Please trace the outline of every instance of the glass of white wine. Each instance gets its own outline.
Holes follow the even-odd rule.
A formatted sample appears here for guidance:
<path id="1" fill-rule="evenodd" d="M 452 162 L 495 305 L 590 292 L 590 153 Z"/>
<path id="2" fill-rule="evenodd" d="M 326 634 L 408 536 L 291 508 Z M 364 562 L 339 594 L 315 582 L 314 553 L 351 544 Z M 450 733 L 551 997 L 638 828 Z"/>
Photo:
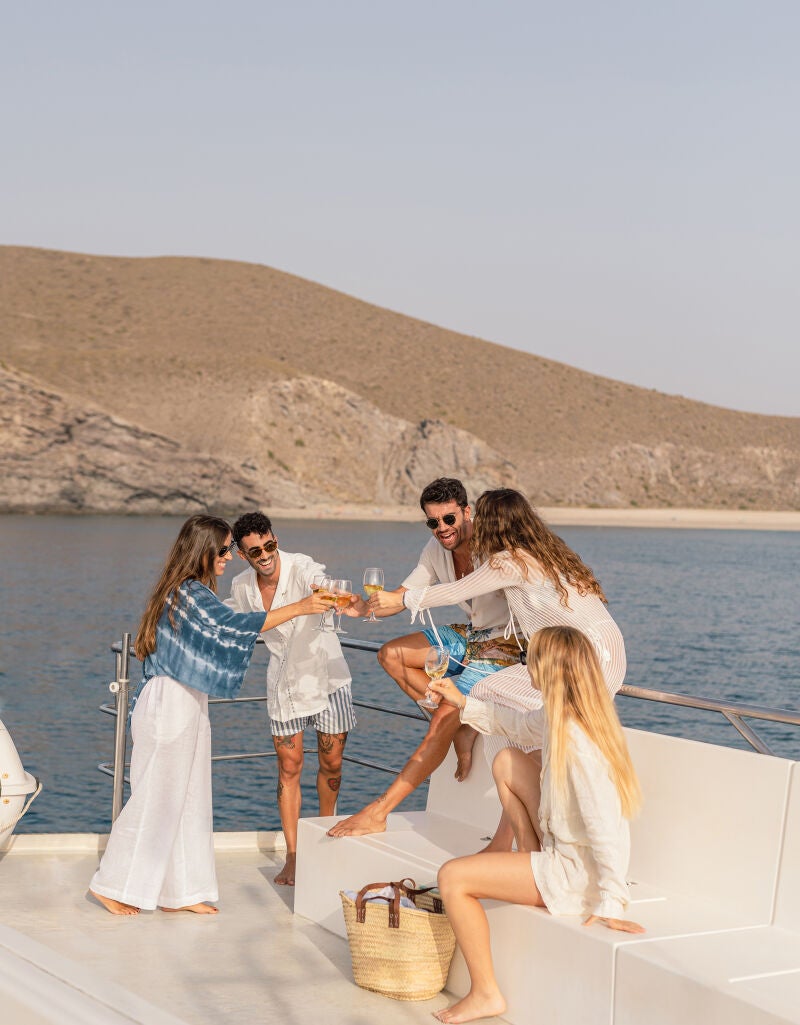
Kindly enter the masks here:
<path id="1" fill-rule="evenodd" d="M 384 589 L 384 574 L 382 568 L 376 567 L 369 567 L 365 569 L 363 576 L 363 591 L 369 596 Z M 363 621 L 366 622 L 379 622 L 371 608 L 370 613 Z"/>
<path id="2" fill-rule="evenodd" d="M 318 594 L 323 598 L 330 594 L 333 581 L 329 576 L 322 574 L 318 574 L 312 578 L 311 587 L 312 593 Z M 329 613 L 326 611 L 321 615 L 319 624 L 315 629 L 320 632 L 333 632 L 333 627 L 325 620 Z M 331 610 L 335 607 L 332 603 Z M 332 621 L 333 615 L 330 616 Z"/>
<path id="3" fill-rule="evenodd" d="M 447 672 L 449 661 L 449 653 L 442 646 L 431 646 L 428 650 L 424 665 L 425 671 L 431 680 L 443 678 Z M 428 690 L 424 698 L 417 702 L 421 708 L 431 711 L 438 707 L 439 699 Z"/>
<path id="4" fill-rule="evenodd" d="M 338 624 L 333 631 L 338 634 L 345 634 L 348 632 L 341 628 L 341 620 L 344 609 L 351 603 L 353 588 L 352 581 L 344 579 L 333 579 L 330 591 L 334 596 L 334 606 L 339 618 Z"/>

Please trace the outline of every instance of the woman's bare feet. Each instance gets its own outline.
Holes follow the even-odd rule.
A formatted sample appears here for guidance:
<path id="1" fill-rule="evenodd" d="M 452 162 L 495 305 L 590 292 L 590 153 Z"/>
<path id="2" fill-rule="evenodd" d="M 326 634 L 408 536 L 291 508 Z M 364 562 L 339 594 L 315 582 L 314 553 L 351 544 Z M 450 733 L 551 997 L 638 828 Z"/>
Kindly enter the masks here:
<path id="1" fill-rule="evenodd" d="M 89 893 L 111 913 L 115 915 L 124 915 L 126 916 L 138 914 L 140 909 L 132 905 L 109 898 L 90 890 Z"/>
<path id="2" fill-rule="evenodd" d="M 296 862 L 296 853 L 287 853 L 286 861 L 282 869 L 274 878 L 274 882 L 278 885 L 295 886 Z"/>
<path id="3" fill-rule="evenodd" d="M 500 1015 L 506 1010 L 506 1002 L 499 991 L 485 994 L 476 994 L 471 991 L 466 997 L 449 1007 L 433 1013 L 434 1018 L 449 1025 Z"/>
<path id="4" fill-rule="evenodd" d="M 453 740 L 453 745 L 457 760 L 457 766 L 454 775 L 455 779 L 460 782 L 465 780 L 471 771 L 472 763 L 472 753 L 477 733 L 473 728 L 466 724 L 462 724 L 457 731 Z"/>
<path id="5" fill-rule="evenodd" d="M 503 812 L 493 835 L 488 838 L 490 842 L 477 853 L 506 853 L 512 851 L 515 838 L 513 827 L 505 811 Z"/>
<path id="6" fill-rule="evenodd" d="M 171 913 L 176 912 L 189 912 L 197 914 L 218 914 L 218 908 L 203 902 L 179 908 L 171 908 L 161 907 L 160 910 Z"/>

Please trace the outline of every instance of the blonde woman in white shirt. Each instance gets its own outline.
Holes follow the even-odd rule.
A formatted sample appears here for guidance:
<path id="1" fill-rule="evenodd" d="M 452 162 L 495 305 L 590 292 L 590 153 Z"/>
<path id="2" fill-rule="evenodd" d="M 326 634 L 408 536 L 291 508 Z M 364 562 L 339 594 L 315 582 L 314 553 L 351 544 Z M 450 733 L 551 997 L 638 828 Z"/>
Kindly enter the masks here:
<path id="1" fill-rule="evenodd" d="M 630 933 L 644 933 L 643 927 L 622 917 L 629 898 L 625 875 L 628 867 L 630 840 L 628 821 L 640 804 L 640 790 L 627 746 L 592 643 L 579 629 L 557 625 L 537 631 L 527 648 L 530 683 L 541 693 L 545 707 L 523 713 L 461 694 L 449 680 L 435 681 L 430 685 L 444 700 L 460 709 L 461 720 L 483 733 L 500 732 L 514 742 L 527 745 L 544 743 L 540 806 L 528 808 L 528 815 L 538 820 L 541 842 L 533 852 L 485 853 L 455 859 L 441 866 L 438 883 L 471 979 L 471 990 L 462 1000 L 434 1015 L 442 1022 L 457 1023 L 504 1013 L 506 1005 L 494 975 L 488 924 L 480 899 L 494 899 L 547 909 L 553 915 L 584 915 L 586 927 L 598 922 L 609 928 Z"/>

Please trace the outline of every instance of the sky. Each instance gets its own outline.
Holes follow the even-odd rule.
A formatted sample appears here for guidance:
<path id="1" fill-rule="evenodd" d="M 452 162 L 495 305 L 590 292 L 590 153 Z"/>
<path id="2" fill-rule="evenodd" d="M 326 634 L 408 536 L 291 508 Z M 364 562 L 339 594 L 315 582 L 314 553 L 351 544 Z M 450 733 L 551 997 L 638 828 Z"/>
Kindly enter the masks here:
<path id="1" fill-rule="evenodd" d="M 798 286 L 800 224 L 800 4 L 796 0 L 631 2 L 582 0 L 553 3 L 349 0 L 319 2 L 258 0 L 140 0 L 136 3 L 29 0 L 0 11 L 0 243 L 125 256 L 186 255 L 249 261 L 284 270 L 405 314 L 637 385 L 752 412 L 800 416 L 800 324 Z"/>

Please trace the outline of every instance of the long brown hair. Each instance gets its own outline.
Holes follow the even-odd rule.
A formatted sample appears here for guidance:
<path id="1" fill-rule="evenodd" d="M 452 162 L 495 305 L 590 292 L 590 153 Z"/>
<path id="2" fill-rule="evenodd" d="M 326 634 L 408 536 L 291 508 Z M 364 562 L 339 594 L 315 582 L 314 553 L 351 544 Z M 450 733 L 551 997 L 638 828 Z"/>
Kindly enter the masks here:
<path id="1" fill-rule="evenodd" d="M 476 501 L 471 549 L 480 561 L 490 560 L 503 551 L 508 551 L 527 579 L 528 567 L 524 556 L 525 552 L 534 559 L 554 585 L 564 606 L 568 607 L 568 593 L 561 578 L 575 587 L 581 595 L 591 593 L 606 601 L 602 588 L 591 570 L 569 546 L 548 527 L 521 493 L 512 489 L 498 489 L 484 492 Z"/>
<path id="2" fill-rule="evenodd" d="M 230 525 L 224 519 L 196 513 L 184 522 L 168 556 L 159 579 L 146 605 L 139 627 L 134 646 L 137 659 L 142 660 L 155 650 L 156 626 L 167 602 L 170 624 L 176 629 L 174 614 L 179 598 L 178 589 L 186 580 L 197 579 L 216 593 L 216 575 L 214 571 L 214 562 L 231 533 Z"/>
<path id="3" fill-rule="evenodd" d="M 599 749 L 608 762 L 611 777 L 619 794 L 623 816 L 630 818 L 635 814 L 641 802 L 641 792 L 622 729 L 611 697 L 608 692 L 594 647 L 586 635 L 574 627 L 554 626 L 540 629 L 530 639 L 527 657 L 528 670 L 534 686 L 541 692 L 548 721 L 550 775 L 557 790 L 563 791 L 566 780 L 566 767 L 571 756 L 568 725 L 573 720 Z"/>

